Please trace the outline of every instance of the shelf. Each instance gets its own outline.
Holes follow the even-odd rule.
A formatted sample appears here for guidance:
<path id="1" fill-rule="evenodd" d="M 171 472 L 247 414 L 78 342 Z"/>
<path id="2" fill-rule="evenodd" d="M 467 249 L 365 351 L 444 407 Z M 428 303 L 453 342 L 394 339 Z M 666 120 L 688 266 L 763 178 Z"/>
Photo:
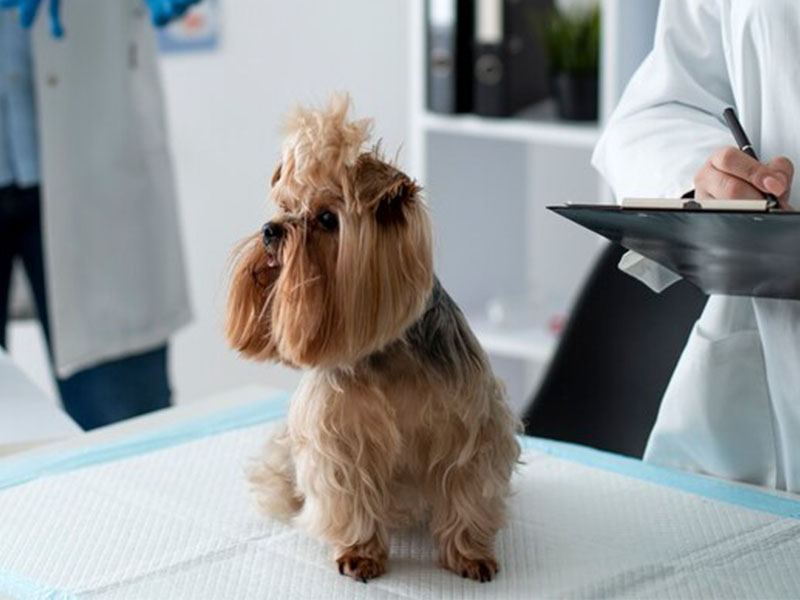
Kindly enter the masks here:
<path id="1" fill-rule="evenodd" d="M 505 118 L 484 117 L 468 114 L 451 115 L 423 112 L 421 119 L 421 125 L 426 131 L 486 138 L 554 145 L 586 149 L 593 149 L 599 137 L 601 127 L 595 122 L 586 123 L 563 121 L 554 116 L 553 102 L 545 101 L 513 117 Z"/>
<path id="2" fill-rule="evenodd" d="M 488 354 L 525 360 L 538 363 L 543 363 L 548 361 L 555 350 L 558 340 L 556 336 L 541 327 L 532 326 L 513 328 L 490 323 L 486 318 L 476 317 L 468 317 L 469 323 L 484 349 Z"/>

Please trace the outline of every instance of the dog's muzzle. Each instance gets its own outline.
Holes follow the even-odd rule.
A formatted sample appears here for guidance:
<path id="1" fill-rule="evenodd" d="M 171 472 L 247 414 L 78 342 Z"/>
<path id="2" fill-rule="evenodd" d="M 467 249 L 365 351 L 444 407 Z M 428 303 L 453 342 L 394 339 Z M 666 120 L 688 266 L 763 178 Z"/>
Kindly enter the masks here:
<path id="1" fill-rule="evenodd" d="M 279 266 L 278 249 L 278 242 L 283 238 L 285 231 L 283 226 L 277 223 L 271 221 L 262 226 L 262 242 L 267 253 L 267 263 L 272 268 Z"/>
<path id="2" fill-rule="evenodd" d="M 283 226 L 277 223 L 270 221 L 265 224 L 262 228 L 262 239 L 266 248 L 273 242 L 279 241 L 284 236 L 284 230 Z"/>

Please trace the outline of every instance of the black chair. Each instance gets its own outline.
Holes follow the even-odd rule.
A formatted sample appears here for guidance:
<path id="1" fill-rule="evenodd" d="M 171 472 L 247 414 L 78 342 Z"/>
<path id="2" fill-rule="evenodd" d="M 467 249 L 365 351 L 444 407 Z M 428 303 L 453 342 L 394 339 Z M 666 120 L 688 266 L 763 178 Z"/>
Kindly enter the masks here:
<path id="1" fill-rule="evenodd" d="M 693 325 L 704 307 L 707 296 L 683 279 L 657 295 L 640 282 L 618 270 L 617 265 L 625 249 L 611 244 L 601 253 L 573 308 L 554 356 L 523 418 L 526 434 L 591 446 L 599 449 L 636 457 L 642 456 L 649 433 L 655 420 L 661 399 Z"/>

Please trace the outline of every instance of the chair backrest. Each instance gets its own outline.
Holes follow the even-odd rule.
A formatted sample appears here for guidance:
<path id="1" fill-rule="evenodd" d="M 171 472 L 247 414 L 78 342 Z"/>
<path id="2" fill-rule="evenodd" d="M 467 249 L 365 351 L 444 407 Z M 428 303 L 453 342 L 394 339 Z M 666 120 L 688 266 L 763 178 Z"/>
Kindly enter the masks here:
<path id="1" fill-rule="evenodd" d="M 526 434 L 576 443 L 631 456 L 641 457 L 664 392 L 694 323 L 699 317 L 708 297 L 684 279 L 659 294 L 653 292 L 640 282 L 620 271 L 616 266 L 625 250 L 617 245 L 608 245 L 601 253 L 576 301 L 553 358 L 523 417 Z"/>

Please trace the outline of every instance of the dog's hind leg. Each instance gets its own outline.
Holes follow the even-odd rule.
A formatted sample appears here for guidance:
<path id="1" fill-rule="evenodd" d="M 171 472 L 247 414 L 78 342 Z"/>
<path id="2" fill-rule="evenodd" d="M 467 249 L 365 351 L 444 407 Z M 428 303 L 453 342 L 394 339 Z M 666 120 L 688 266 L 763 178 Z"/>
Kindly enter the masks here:
<path id="1" fill-rule="evenodd" d="M 491 392 L 493 401 L 490 407 L 491 415 L 483 425 L 475 428 L 470 436 L 454 436 L 448 440 L 452 452 L 449 460 L 443 461 L 432 471 L 428 489 L 431 506 L 430 528 L 439 550 L 439 559 L 442 566 L 464 577 L 483 582 L 491 581 L 498 569 L 493 550 L 495 534 L 505 523 L 507 498 L 509 494 L 509 481 L 520 452 L 519 446 L 514 436 L 514 419 L 501 401 L 501 392 L 493 386 Z M 447 436 L 440 435 L 439 443 L 448 444 Z"/>
<path id="2" fill-rule="evenodd" d="M 283 520 L 289 520 L 302 508 L 304 500 L 303 496 L 297 489 L 294 463 L 287 429 L 285 424 L 278 428 L 266 444 L 260 456 L 253 462 L 248 470 L 248 478 L 258 506 L 265 515 Z"/>
<path id="3" fill-rule="evenodd" d="M 493 550 L 495 534 L 503 524 L 505 509 L 503 498 L 498 496 L 483 497 L 481 476 L 489 474 L 475 472 L 468 468 L 459 468 L 452 471 L 448 476 L 450 480 L 447 491 L 438 497 L 432 507 L 430 528 L 439 550 L 439 563 L 445 568 L 461 576 L 482 582 L 491 581 L 498 569 Z"/>

